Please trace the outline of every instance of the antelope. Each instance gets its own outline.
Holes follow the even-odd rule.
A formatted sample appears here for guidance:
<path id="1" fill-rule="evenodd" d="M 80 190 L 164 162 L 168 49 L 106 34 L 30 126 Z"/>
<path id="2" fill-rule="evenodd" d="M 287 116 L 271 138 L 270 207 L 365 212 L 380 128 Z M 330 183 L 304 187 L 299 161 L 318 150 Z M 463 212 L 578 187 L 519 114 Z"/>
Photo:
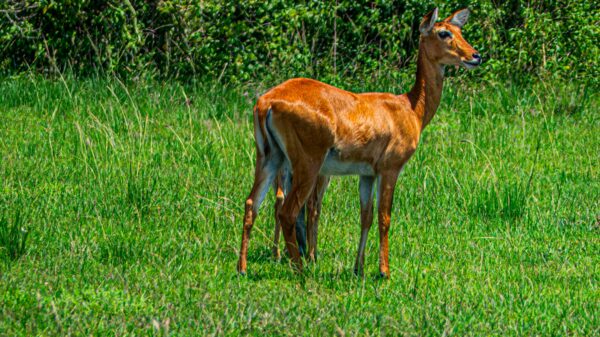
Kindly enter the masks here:
<path id="1" fill-rule="evenodd" d="M 386 93 L 352 93 L 312 79 L 300 78 L 291 79 L 271 89 L 259 98 L 254 108 L 254 131 L 256 150 L 256 162 L 254 184 L 246 201 L 240 254 L 237 269 L 243 276 L 247 269 L 247 252 L 250 233 L 260 205 L 269 187 L 281 170 L 288 170 L 293 176 L 289 190 L 282 200 L 277 212 L 292 265 L 296 271 L 302 272 L 302 262 L 296 242 L 295 224 L 297 216 L 321 177 L 336 175 L 359 175 L 360 212 L 361 234 L 354 270 L 357 275 L 362 275 L 366 240 L 373 220 L 373 187 L 377 183 L 377 199 L 379 238 L 379 273 L 382 278 L 390 277 L 388 233 L 390 228 L 392 200 L 396 182 L 400 172 L 416 150 L 422 132 L 432 119 L 440 103 L 445 65 L 459 65 L 471 70 L 482 63 L 479 53 L 463 38 L 461 31 L 469 16 L 469 9 L 458 10 L 442 21 L 437 22 L 438 12 L 437 7 L 423 18 L 419 27 L 420 35 L 417 62 L 416 82 L 409 92 L 401 95 Z"/>

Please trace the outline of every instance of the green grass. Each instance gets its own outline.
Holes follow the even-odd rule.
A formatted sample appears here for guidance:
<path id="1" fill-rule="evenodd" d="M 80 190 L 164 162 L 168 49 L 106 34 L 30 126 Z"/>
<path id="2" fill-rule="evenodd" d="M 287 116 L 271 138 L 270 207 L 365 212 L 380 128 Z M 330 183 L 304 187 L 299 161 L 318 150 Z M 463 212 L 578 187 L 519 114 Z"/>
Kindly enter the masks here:
<path id="1" fill-rule="evenodd" d="M 269 243 L 273 232 L 272 193 L 263 206 L 250 241 L 248 275 L 240 278 L 235 272 L 245 198 L 252 184 L 254 151 L 250 117 L 253 100 L 263 89 L 228 89 L 217 86 L 146 82 L 124 84 L 112 79 L 50 81 L 28 76 L 2 79 L 0 88 L 0 335 L 145 335 L 150 334 L 269 335 L 575 335 L 600 335 L 600 179 L 599 175 L 600 131 L 599 97 L 596 91 L 578 84 L 538 84 L 531 86 L 490 83 L 469 86 L 453 78 L 447 82 L 440 110 L 423 135 L 420 146 L 402 174 L 395 195 L 390 234 L 391 280 L 377 280 L 378 232 L 374 225 L 367 245 L 364 280 L 351 273 L 360 235 L 357 177 L 334 177 L 325 198 L 320 229 L 319 264 L 308 266 L 303 275 L 293 274 L 287 261 L 272 262 Z M 395 89 L 390 85 L 354 86 L 352 90 L 406 90 L 407 82 Z"/>

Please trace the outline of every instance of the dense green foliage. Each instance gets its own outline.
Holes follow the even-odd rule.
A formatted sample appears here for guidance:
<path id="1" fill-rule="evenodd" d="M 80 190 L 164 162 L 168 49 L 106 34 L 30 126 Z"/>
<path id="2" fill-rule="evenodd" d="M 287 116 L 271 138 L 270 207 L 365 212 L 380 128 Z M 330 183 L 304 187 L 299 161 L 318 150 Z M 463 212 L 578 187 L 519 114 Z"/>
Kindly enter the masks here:
<path id="1" fill-rule="evenodd" d="M 437 5 L 444 16 L 461 7 L 468 6 L 474 12 L 465 30 L 466 38 L 484 55 L 486 72 L 477 78 L 503 78 L 507 75 L 522 78 L 540 75 L 546 78 L 561 77 L 599 84 L 598 45 L 600 14 L 598 1 L 555 0 L 551 1 L 503 1 L 483 0 L 454 3 L 415 0 L 401 1 L 300 1 L 278 0 L 268 1 L 180 0 L 126 1 L 54 0 L 10 0 L 0 2 L 0 70 L 11 73 L 32 68 L 46 72 L 71 70 L 78 74 L 114 72 L 128 77 L 149 74 L 159 74 L 183 78 L 218 79 L 230 82 L 263 81 L 303 75 L 335 82 L 339 78 L 352 78 L 356 80 L 389 77 L 397 79 L 412 73 L 399 71 L 413 62 L 417 44 L 417 26 L 422 16 Z"/>
<path id="2" fill-rule="evenodd" d="M 269 243 L 273 232 L 272 193 L 261 210 L 250 241 L 248 277 L 237 277 L 235 267 L 240 242 L 244 199 L 252 184 L 254 154 L 250 109 L 258 89 L 247 92 L 218 87 L 140 81 L 133 83 L 97 79 L 48 81 L 34 76 L 15 78 L 0 85 L 0 335 L 278 335 L 355 335 L 592 336 L 600 334 L 600 276 L 599 177 L 600 130 L 599 95 L 581 84 L 541 83 L 525 87 L 491 83 L 487 86 L 464 86 L 461 78 L 449 78 L 439 112 L 424 133 L 419 148 L 403 172 L 396 190 L 390 235 L 391 280 L 377 280 L 377 228 L 372 228 L 367 245 L 364 280 L 351 275 L 360 234 L 357 177 L 335 177 L 325 197 L 321 226 L 319 262 L 307 268 L 302 276 L 294 274 L 288 264 L 271 261 Z M 367 85 L 345 89 L 388 91 L 392 88 Z"/>

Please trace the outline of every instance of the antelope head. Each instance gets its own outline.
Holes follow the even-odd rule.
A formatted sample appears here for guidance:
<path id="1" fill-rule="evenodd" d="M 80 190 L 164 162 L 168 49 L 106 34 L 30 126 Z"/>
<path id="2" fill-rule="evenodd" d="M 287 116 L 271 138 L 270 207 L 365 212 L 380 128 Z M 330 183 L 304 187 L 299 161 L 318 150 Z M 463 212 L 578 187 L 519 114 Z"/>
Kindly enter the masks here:
<path id="1" fill-rule="evenodd" d="M 468 69 L 474 68 L 482 63 L 481 55 L 463 38 L 461 30 L 469 16 L 469 9 L 463 9 L 455 12 L 447 18 L 440 22 L 435 22 L 438 18 L 438 9 L 436 8 L 425 16 L 422 21 L 419 29 L 421 34 L 420 41 L 422 49 L 426 58 L 431 62 L 441 65 L 460 65 Z"/>

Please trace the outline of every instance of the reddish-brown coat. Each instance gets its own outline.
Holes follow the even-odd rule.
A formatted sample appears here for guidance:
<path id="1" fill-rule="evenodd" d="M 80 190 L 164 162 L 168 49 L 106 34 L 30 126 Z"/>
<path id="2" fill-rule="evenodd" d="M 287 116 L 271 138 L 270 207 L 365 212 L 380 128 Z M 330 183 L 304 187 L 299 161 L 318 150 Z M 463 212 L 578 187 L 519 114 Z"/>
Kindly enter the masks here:
<path id="1" fill-rule="evenodd" d="M 277 214 L 283 230 L 288 251 L 296 267 L 301 270 L 301 262 L 295 242 L 294 226 L 297 214 L 308 198 L 315 185 L 326 156 L 331 149 L 335 150 L 342 162 L 368 164 L 379 179 L 378 213 L 380 237 L 380 273 L 385 276 L 389 276 L 388 249 L 388 234 L 394 188 L 399 172 L 415 151 L 423 128 L 430 122 L 439 104 L 442 90 L 444 65 L 461 65 L 471 67 L 480 63 L 480 58 L 476 52 L 462 37 L 460 29 L 469 12 L 458 11 L 442 22 L 434 23 L 437 17 L 437 10 L 428 14 L 422 21 L 416 81 L 411 91 L 399 96 L 387 93 L 371 93 L 355 94 L 312 79 L 298 78 L 289 80 L 273 88 L 259 98 L 254 111 L 260 134 L 256 138 L 268 139 L 274 134 L 279 141 L 269 145 L 273 147 L 279 146 L 287 159 L 293 173 L 293 184 Z M 255 200 L 264 187 L 261 182 L 271 178 L 264 154 L 258 147 L 255 184 L 248 200 Z M 252 205 L 246 209 L 243 240 L 238 270 L 245 273 L 247 241 L 258 205 Z M 372 221 L 372 201 L 368 201 L 361 209 L 362 226 L 368 231 Z M 452 33 L 452 39 L 444 39 L 436 33 L 444 29 Z M 355 270 L 362 272 L 362 253 L 360 249 Z M 272 130 L 267 130 L 267 117 L 270 112 Z M 366 240 L 364 230 L 360 241 Z M 317 205 L 320 210 L 320 198 Z"/>

